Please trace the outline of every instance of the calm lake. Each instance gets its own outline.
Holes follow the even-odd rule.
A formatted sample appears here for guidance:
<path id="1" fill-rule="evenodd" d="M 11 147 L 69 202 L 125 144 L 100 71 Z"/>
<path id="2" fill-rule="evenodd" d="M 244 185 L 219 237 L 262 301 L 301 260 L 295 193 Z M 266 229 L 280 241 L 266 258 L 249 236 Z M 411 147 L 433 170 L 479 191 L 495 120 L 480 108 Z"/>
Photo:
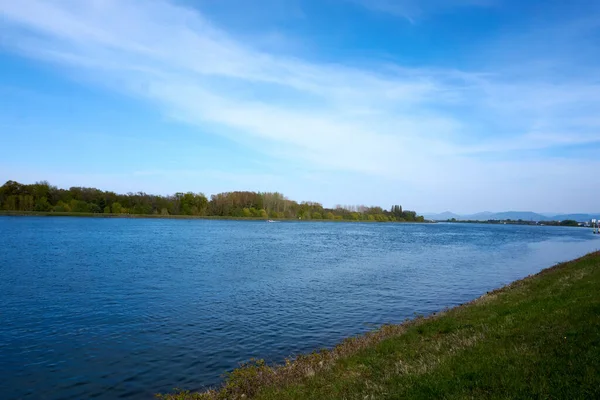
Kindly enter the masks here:
<path id="1" fill-rule="evenodd" d="M 383 323 L 400 322 L 416 313 L 426 314 L 476 298 L 487 291 L 545 268 L 600 248 L 600 238 L 589 229 L 558 227 L 454 224 L 394 224 L 186 220 L 76 218 L 57 217 L 0 217 L 0 399 L 48 399 L 119 398 L 146 399 L 175 387 L 197 389 L 220 382 L 221 373 L 254 356 L 277 362 L 287 356 L 333 345 L 348 336 L 367 331 Z"/>

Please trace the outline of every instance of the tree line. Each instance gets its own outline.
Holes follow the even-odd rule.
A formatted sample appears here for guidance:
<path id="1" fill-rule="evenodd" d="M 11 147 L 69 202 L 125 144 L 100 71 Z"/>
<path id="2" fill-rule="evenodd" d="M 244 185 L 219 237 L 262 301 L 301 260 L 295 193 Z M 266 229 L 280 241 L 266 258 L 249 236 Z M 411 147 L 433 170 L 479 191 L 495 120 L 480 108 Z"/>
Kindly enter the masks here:
<path id="1" fill-rule="evenodd" d="M 326 208 L 315 202 L 296 202 L 277 192 L 261 192 L 239 191 L 219 193 L 207 198 L 203 193 L 181 192 L 165 196 L 147 194 L 142 192 L 122 194 L 85 187 L 72 187 L 68 189 L 62 189 L 43 181 L 25 185 L 15 181 L 7 181 L 0 189 L 0 210 L 29 212 L 88 213 L 150 215 L 176 215 L 276 219 L 331 220 L 424 222 L 424 218 L 413 211 L 405 210 L 399 205 L 394 205 L 388 210 L 378 207 L 356 206 L 343 206 L 339 205 L 334 208 Z"/>

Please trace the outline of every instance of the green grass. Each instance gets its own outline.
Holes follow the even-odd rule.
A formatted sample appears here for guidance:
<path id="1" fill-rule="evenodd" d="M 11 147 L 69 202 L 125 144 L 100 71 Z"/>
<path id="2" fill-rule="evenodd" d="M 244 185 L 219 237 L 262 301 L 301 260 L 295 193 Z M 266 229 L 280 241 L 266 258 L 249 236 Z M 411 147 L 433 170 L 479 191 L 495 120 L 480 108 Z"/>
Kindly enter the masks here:
<path id="1" fill-rule="evenodd" d="M 181 393 L 159 396 L 166 399 L 341 399 L 481 399 L 587 399 L 600 398 L 600 253 L 593 253 L 580 259 L 559 265 L 490 293 L 468 304 L 425 318 L 418 318 L 401 325 L 386 326 L 369 334 L 346 340 L 335 348 L 290 360 L 280 366 L 267 366 L 261 361 L 255 361 L 232 372 L 220 389 L 202 393 Z"/>

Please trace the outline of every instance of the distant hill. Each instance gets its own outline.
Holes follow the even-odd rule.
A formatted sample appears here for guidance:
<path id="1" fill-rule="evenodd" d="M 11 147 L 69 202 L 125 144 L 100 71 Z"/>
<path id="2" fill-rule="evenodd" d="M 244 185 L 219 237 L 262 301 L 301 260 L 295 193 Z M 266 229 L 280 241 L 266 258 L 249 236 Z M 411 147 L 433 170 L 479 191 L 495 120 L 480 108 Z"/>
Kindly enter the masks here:
<path id="1" fill-rule="evenodd" d="M 437 214 L 424 214 L 425 219 L 436 220 L 448 220 L 453 218 L 458 219 L 462 217 L 459 215 L 448 211 Z"/>
<path id="2" fill-rule="evenodd" d="M 579 213 L 581 214 L 563 214 L 557 215 L 552 218 L 554 220 L 574 220 L 580 222 L 584 222 L 589 221 L 592 219 L 600 219 L 600 213 L 588 214 L 583 214 Z"/>
<path id="3" fill-rule="evenodd" d="M 600 219 L 600 213 L 587 214 L 583 213 L 565 214 L 554 215 L 546 214 L 546 215 L 528 211 L 514 211 L 498 212 L 496 213 L 487 211 L 468 215 L 461 215 L 448 211 L 439 214 L 431 213 L 424 215 L 426 219 L 441 221 L 445 221 L 454 218 L 461 221 L 468 220 L 476 221 L 499 220 L 511 220 L 536 221 L 540 222 L 547 221 L 555 221 L 574 220 L 580 222 L 590 221 L 592 219 Z"/>
<path id="4" fill-rule="evenodd" d="M 518 220 L 520 219 L 524 221 L 549 221 L 553 219 L 543 215 L 536 213 L 528 211 L 510 211 L 504 212 L 496 213 L 492 215 L 491 219 L 502 220 Z"/>
<path id="5" fill-rule="evenodd" d="M 495 214 L 492 212 L 486 211 L 484 212 L 476 213 L 476 214 L 461 216 L 464 218 L 468 220 L 488 220 Z"/>

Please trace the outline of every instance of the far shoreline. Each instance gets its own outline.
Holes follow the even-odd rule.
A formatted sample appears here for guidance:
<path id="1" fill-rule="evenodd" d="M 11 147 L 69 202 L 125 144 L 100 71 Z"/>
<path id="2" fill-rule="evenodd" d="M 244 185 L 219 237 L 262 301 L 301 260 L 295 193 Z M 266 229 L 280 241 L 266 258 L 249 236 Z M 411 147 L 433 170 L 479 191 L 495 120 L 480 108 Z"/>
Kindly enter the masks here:
<path id="1" fill-rule="evenodd" d="M 25 217 L 61 217 L 123 219 L 164 219 L 187 220 L 207 220 L 240 221 L 307 222 L 358 223 L 379 224 L 440 224 L 481 225 L 502 225 L 563 227 L 580 228 L 591 228 L 586 226 L 565 225 L 531 221 L 471 221 L 430 220 L 418 221 L 388 221 L 340 219 L 307 219 L 285 218 L 246 217 L 230 216 L 182 215 L 142 214 L 90 213 L 43 211 L 22 211 L 0 210 L 0 216 Z"/>
<path id="2" fill-rule="evenodd" d="M 147 214 L 126 214 L 104 213 L 86 213 L 64 212 L 23 211 L 14 211 L 0 210 L 0 216 L 29 217 L 81 217 L 97 218 L 150 219 L 170 219 L 193 220 L 218 220 L 241 221 L 263 221 L 292 222 L 323 222 L 346 223 L 374 223 L 379 224 L 383 223 L 406 224 L 430 224 L 437 223 L 437 221 L 386 221 L 364 220 L 336 219 L 311 219 L 279 218 L 247 217 L 222 216 L 175 215 Z"/>

